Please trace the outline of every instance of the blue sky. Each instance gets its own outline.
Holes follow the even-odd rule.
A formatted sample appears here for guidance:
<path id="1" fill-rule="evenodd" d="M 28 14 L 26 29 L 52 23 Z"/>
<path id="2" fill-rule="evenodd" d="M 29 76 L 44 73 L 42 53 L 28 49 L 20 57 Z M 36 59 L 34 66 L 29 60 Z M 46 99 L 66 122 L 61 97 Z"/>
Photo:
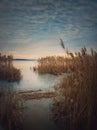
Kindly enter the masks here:
<path id="1" fill-rule="evenodd" d="M 64 42 L 65 46 L 66 46 L 72 51 L 78 51 L 81 47 L 86 46 L 87 48 L 91 48 L 92 47 L 97 50 L 97 0 L 44 0 L 0 0 L 0 52 L 2 52 L 8 54 L 12 54 L 15 56 L 13 57 L 22 58 L 37 58 L 42 56 L 51 55 L 60 55 L 65 53 L 63 51 L 59 44 L 60 40 L 58 39 L 62 38 Z"/>

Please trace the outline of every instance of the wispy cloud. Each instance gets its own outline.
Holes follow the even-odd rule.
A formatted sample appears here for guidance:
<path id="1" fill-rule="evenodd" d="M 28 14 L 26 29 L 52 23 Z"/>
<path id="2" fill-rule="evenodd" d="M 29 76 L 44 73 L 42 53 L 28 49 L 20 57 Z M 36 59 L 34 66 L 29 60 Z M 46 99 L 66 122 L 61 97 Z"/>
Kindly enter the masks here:
<path id="1" fill-rule="evenodd" d="M 3 50 L 7 51 L 10 50 L 20 52 L 18 51 L 24 48 L 25 52 L 28 48 L 32 47 L 33 51 L 33 55 L 40 52 L 37 51 L 37 46 L 41 46 L 40 56 L 44 50 L 48 50 L 48 48 L 58 47 L 59 45 L 55 42 L 59 43 L 58 39 L 62 38 L 65 42 L 65 44 L 69 45 L 74 48 L 83 46 L 84 44 L 91 47 L 91 43 L 94 47 L 97 47 L 96 43 L 97 37 L 96 39 L 97 33 L 97 2 L 94 0 L 86 0 L 88 1 L 80 0 L 51 0 L 47 1 L 43 0 L 14 0 L 16 1 L 8 0 L 1 0 L 0 3 L 0 45 L 1 51 Z M 56 50 L 59 53 L 57 49 L 54 49 L 53 48 L 53 52 L 56 53 Z M 45 54 L 47 54 L 47 51 L 45 51 Z M 44 49 L 41 48 L 43 47 Z"/>

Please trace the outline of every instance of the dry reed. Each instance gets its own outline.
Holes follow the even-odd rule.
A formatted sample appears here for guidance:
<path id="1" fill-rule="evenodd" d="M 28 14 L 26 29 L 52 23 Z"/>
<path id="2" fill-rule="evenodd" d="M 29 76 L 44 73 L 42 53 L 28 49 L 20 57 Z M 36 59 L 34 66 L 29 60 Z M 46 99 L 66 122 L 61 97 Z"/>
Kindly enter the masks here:
<path id="1" fill-rule="evenodd" d="M 67 70 L 65 62 L 66 64 L 65 59 L 66 58 L 59 56 L 50 56 L 48 57 L 40 58 L 38 61 L 38 66 L 35 68 L 34 66 L 34 70 L 37 70 L 39 74 L 43 74 L 47 73 L 55 75 L 61 74 L 66 72 Z"/>
<path id="2" fill-rule="evenodd" d="M 91 55 L 87 54 L 87 51 L 85 47 L 83 48 L 82 48 L 81 52 L 76 53 L 76 58 L 73 53 L 68 53 L 67 55 L 71 56 L 70 66 L 68 66 L 68 70 L 69 72 L 66 76 L 61 79 L 60 78 L 60 83 L 55 86 L 55 89 L 57 93 L 57 97 L 55 98 L 54 99 L 54 106 L 53 110 L 54 114 L 54 118 L 58 126 L 59 125 L 62 129 L 73 130 L 86 130 L 97 129 L 96 123 L 97 121 L 97 93 L 96 95 L 97 89 L 97 52 L 93 51 L 93 49 L 91 49 Z"/>
<path id="3" fill-rule="evenodd" d="M 23 116 L 23 101 L 16 92 L 11 90 L 11 91 L 9 90 L 5 87 L 3 87 L 3 89 L 1 93 L 0 94 L 0 121 L 4 127 L 4 129 L 11 130 L 22 130 Z"/>
<path id="4" fill-rule="evenodd" d="M 21 74 L 20 70 L 14 67 L 13 64 L 13 56 L 9 55 L 10 56 L 2 55 L 0 52 L 0 80 L 14 81 L 17 81 L 21 79 Z"/>

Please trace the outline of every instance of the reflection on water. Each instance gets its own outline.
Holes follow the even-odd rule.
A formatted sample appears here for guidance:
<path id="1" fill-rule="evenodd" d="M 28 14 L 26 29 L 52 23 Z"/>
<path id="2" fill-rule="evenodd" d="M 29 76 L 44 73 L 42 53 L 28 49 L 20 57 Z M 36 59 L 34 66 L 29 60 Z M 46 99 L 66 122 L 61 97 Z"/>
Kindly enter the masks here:
<path id="1" fill-rule="evenodd" d="M 19 82 L 12 83 L 6 82 L 0 82 L 0 85 L 4 85 L 10 87 L 12 89 L 23 91 L 32 90 L 53 90 L 53 85 L 54 87 L 55 82 L 58 77 L 53 75 L 47 74 L 43 75 L 39 75 L 38 73 L 33 72 L 33 66 L 34 66 L 38 63 L 35 61 L 14 61 L 14 65 L 15 67 L 20 69 L 21 71 L 22 76 L 22 80 Z"/>

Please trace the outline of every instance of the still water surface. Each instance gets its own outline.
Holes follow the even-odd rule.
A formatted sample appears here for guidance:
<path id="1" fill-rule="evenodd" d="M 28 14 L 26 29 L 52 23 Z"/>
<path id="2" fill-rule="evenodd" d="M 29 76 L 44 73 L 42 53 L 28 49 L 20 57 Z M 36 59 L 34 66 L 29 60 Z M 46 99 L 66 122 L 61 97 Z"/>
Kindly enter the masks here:
<path id="1" fill-rule="evenodd" d="M 50 91 L 54 91 L 54 87 L 53 87 L 55 83 L 59 77 L 58 76 L 50 75 L 51 74 L 40 75 L 37 73 L 33 72 L 33 66 L 37 65 L 37 62 L 35 61 L 14 61 L 14 65 L 15 67 L 20 69 L 21 71 L 22 76 L 22 80 L 19 82 L 12 83 L 6 82 L 0 82 L 0 86 L 6 86 L 12 90 L 21 91 L 26 91 L 30 90 L 37 91 L 35 90 Z M 38 99 L 30 100 L 25 101 L 24 106 L 25 104 L 24 115 L 24 121 L 23 126 L 24 130 L 58 130 L 58 129 L 54 123 L 52 116 L 53 99 L 48 99 L 42 98 L 44 99 L 36 100 Z"/>
<path id="2" fill-rule="evenodd" d="M 14 61 L 14 66 L 19 69 L 21 70 L 22 78 L 20 82 L 16 82 L 12 83 L 8 82 L 0 82 L 1 87 L 2 86 L 6 85 L 5 86 L 11 87 L 9 88 L 14 89 L 18 91 L 26 91 L 31 90 L 35 91 L 38 90 L 42 90 L 47 91 L 47 90 L 51 91 L 54 90 L 54 87 L 53 87 L 58 77 L 53 75 L 47 74 L 41 75 L 37 74 L 39 73 L 33 72 L 33 66 L 36 66 L 37 65 L 37 61 Z"/>
<path id="3" fill-rule="evenodd" d="M 24 109 L 24 123 L 23 127 L 24 129 L 22 130 L 59 130 L 55 123 L 54 122 L 52 115 L 53 99 L 49 98 L 50 99 L 45 99 L 35 100 L 37 99 L 31 100 L 27 100 L 25 103 L 26 109 Z"/>

